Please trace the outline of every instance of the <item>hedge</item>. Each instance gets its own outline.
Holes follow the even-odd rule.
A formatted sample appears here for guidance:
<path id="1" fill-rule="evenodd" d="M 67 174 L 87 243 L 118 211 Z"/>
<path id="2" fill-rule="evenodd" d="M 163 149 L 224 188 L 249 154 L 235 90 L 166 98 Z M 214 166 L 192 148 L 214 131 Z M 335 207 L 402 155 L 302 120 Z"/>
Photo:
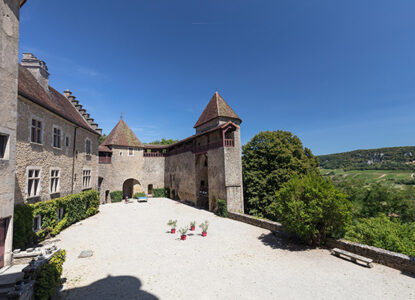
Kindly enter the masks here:
<path id="1" fill-rule="evenodd" d="M 97 191 L 89 190 L 79 194 L 75 194 L 51 200 L 39 202 L 34 204 L 18 205 L 15 207 L 14 222 L 14 233 L 13 248 L 24 249 L 29 246 L 48 237 L 57 235 L 60 231 L 74 223 L 93 215 L 98 212 L 99 204 L 99 195 Z M 33 220 L 38 214 L 41 218 L 41 229 L 33 234 Z M 61 220 L 58 220 L 58 211 L 63 207 L 63 215 Z"/>
<path id="2" fill-rule="evenodd" d="M 66 255 L 66 250 L 58 250 L 48 263 L 44 265 L 37 271 L 35 284 L 34 287 L 34 293 L 35 299 L 44 300 L 50 299 L 56 293 L 57 289 L 61 284 L 62 266 L 65 261 Z"/>
<path id="3" fill-rule="evenodd" d="M 217 214 L 222 217 L 228 217 L 227 203 L 226 200 L 220 199 L 218 199 L 217 202 L 218 207 Z"/>
<path id="4" fill-rule="evenodd" d="M 153 197 L 157 198 L 162 197 L 170 197 L 170 192 L 169 188 L 155 188 L 153 191 Z"/>
<path id="5" fill-rule="evenodd" d="M 111 202 L 113 203 L 122 201 L 123 197 L 123 192 L 121 191 L 114 191 L 110 193 Z"/>

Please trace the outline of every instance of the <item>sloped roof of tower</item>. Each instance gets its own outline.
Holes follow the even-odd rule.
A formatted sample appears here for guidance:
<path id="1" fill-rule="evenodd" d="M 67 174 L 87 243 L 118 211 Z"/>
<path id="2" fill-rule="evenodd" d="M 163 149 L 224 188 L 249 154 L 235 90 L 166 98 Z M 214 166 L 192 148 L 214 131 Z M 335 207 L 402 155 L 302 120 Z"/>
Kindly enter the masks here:
<path id="1" fill-rule="evenodd" d="M 220 95 L 217 91 L 215 93 L 209 102 L 194 126 L 194 128 L 198 127 L 216 118 L 221 117 L 226 117 L 234 119 L 241 121 L 239 117 L 226 102 Z"/>
<path id="2" fill-rule="evenodd" d="M 134 147 L 138 147 L 143 146 L 141 142 L 134 133 L 131 129 L 125 122 L 125 121 L 121 119 L 113 129 L 108 136 L 101 145 L 106 146 L 110 146 L 114 145 L 117 146 Z"/>

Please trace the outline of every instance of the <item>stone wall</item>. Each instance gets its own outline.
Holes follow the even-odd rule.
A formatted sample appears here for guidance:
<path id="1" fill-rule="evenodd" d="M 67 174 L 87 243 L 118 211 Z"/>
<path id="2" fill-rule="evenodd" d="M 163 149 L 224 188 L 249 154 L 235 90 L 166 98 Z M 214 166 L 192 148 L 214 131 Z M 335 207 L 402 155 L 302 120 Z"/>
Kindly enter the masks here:
<path id="1" fill-rule="evenodd" d="M 229 211 L 236 212 L 244 212 L 243 190 L 242 175 L 241 147 L 240 134 L 240 130 L 238 127 L 233 133 L 234 143 L 234 147 L 228 147 L 224 148 L 224 160 L 225 182 L 226 191 L 227 207 Z"/>
<path id="2" fill-rule="evenodd" d="M 137 180 L 139 184 L 135 189 L 134 192 L 143 192 L 148 193 L 148 189 L 149 185 L 153 185 L 153 189 L 158 188 L 164 188 L 165 184 L 165 157 L 144 157 L 144 153 L 143 148 L 133 147 L 133 153 L 131 156 L 128 147 L 114 146 L 112 148 L 112 158 L 110 164 L 99 164 L 99 175 L 102 179 L 102 183 L 100 187 L 100 192 L 101 202 L 110 202 L 110 198 L 105 199 L 107 193 L 119 190 L 123 191 L 123 185 L 126 180 L 131 179 Z"/>
<path id="3" fill-rule="evenodd" d="M 16 0 L 0 0 L 0 133 L 8 136 L 8 141 L 4 158 L 0 160 L 0 219 L 7 219 L 9 224 L 6 231 L 5 245 L 4 264 L 8 266 L 11 262 L 13 219 L 15 176 L 15 148 L 17 119 L 17 91 L 18 69 L 18 52 L 19 30 L 19 17 L 20 1 Z"/>
<path id="4" fill-rule="evenodd" d="M 196 194 L 195 171 L 195 155 L 191 151 L 171 156 L 166 157 L 165 166 L 165 173 L 164 177 L 165 187 L 170 188 L 171 196 L 174 190 L 176 196 L 178 196 L 182 201 L 187 200 L 192 202 L 196 204 L 197 198 Z"/>
<path id="5" fill-rule="evenodd" d="M 366 257 L 373 259 L 374 262 L 388 266 L 408 273 L 415 274 L 415 259 L 406 255 L 390 251 L 375 247 L 348 241 L 343 239 L 337 240 L 333 239 L 329 239 L 326 244 L 329 248 L 338 248 Z M 286 232 L 280 223 L 262 219 L 260 219 L 244 214 L 233 212 L 228 212 L 229 218 L 235 220 L 272 231 L 277 232 L 281 236 L 291 237 L 293 235 Z"/>
<path id="6" fill-rule="evenodd" d="M 226 178 L 224 160 L 224 148 L 219 148 L 208 151 L 207 155 L 208 159 L 208 169 L 209 191 L 209 211 L 215 211 L 217 207 L 217 200 L 222 199 L 226 200 L 226 196 L 225 181 Z"/>
<path id="7" fill-rule="evenodd" d="M 342 239 L 338 240 L 332 239 L 328 239 L 327 246 L 331 248 L 339 248 L 362 256 L 373 259 L 374 262 L 388 266 L 408 273 L 415 274 L 415 258 L 402 254 L 367 245 L 352 242 Z"/>
<path id="8" fill-rule="evenodd" d="M 91 132 L 85 129 L 80 128 L 51 112 L 24 98 L 19 95 L 18 102 L 18 120 L 16 154 L 16 181 L 15 194 L 16 204 L 49 200 L 49 199 L 68 195 L 72 193 L 79 193 L 84 189 L 82 181 L 83 170 L 87 169 L 91 170 L 91 184 L 89 188 L 93 189 L 97 189 L 98 177 L 98 135 Z M 29 199 L 28 197 L 27 175 L 28 169 L 34 167 L 40 169 L 40 195 Z M 42 144 L 32 143 L 30 139 L 31 118 L 35 118 L 42 121 Z M 56 169 L 60 171 L 60 187 L 58 193 L 50 194 L 50 175 L 51 169 Z M 62 133 L 61 138 L 61 149 L 52 146 L 52 136 L 54 126 L 59 127 Z M 91 142 L 91 155 L 87 155 L 85 145 L 87 137 Z M 64 143 L 68 136 L 69 144 Z M 74 155 L 74 141 L 75 143 L 75 158 Z"/>

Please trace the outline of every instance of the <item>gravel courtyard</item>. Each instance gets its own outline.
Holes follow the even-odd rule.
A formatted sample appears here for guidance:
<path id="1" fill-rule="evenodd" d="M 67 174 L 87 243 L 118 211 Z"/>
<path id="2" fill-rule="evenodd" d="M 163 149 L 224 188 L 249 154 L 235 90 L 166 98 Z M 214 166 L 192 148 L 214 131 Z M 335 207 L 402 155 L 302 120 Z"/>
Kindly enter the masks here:
<path id="1" fill-rule="evenodd" d="M 393 269 L 377 264 L 371 269 L 331 256 L 327 250 L 317 249 L 307 249 L 276 237 L 266 230 L 228 219 L 220 218 L 209 212 L 193 208 L 168 199 L 157 198 L 145 203 L 125 203 L 108 204 L 100 207 L 100 213 L 65 230 L 55 238 L 58 246 L 67 250 L 67 259 L 64 265 L 65 284 L 58 298 L 63 299 L 415 299 L 415 279 Z M 198 223 L 208 220 L 210 224 L 207 237 L 202 237 L 199 227 L 187 237 L 187 241 L 180 241 L 179 234 L 171 235 L 166 224 L 169 219 L 178 219 L 178 229 L 194 220 Z M 93 257 L 77 258 L 82 250 L 93 250 Z"/>

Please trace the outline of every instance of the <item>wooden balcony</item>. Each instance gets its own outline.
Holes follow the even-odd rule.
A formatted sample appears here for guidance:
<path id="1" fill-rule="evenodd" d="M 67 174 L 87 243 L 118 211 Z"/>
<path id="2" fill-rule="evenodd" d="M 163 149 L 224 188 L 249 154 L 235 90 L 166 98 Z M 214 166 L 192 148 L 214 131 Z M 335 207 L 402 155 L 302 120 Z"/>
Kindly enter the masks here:
<path id="1" fill-rule="evenodd" d="M 224 139 L 224 144 L 223 142 L 224 147 L 234 147 L 234 140 L 232 139 Z"/>

